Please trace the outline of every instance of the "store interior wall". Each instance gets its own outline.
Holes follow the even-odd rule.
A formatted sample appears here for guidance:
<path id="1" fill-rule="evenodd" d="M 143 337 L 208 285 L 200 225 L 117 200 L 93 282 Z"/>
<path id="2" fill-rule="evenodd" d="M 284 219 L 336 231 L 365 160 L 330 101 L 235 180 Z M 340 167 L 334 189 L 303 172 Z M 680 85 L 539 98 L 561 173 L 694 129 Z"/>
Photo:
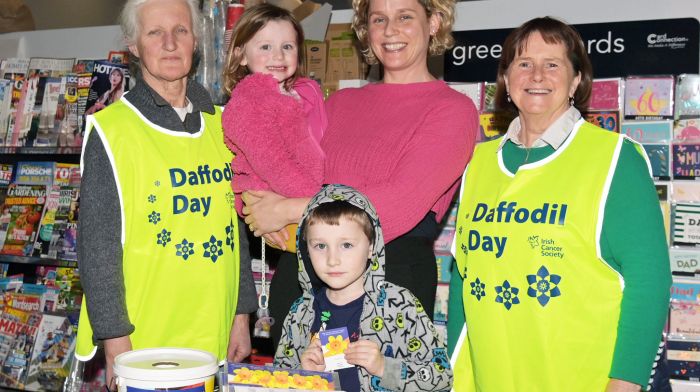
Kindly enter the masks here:
<path id="1" fill-rule="evenodd" d="M 24 2 L 31 10 L 35 22 L 36 30 L 57 29 L 94 26 L 112 25 L 117 24 L 118 16 L 125 0 L 24 0 Z"/>

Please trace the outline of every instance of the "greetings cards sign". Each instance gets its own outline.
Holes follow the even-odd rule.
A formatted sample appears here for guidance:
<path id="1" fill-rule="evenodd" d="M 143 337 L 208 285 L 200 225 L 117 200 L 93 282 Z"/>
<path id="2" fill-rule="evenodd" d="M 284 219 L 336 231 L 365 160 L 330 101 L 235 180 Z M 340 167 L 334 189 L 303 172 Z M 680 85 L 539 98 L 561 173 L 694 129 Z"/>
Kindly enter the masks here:
<path id="1" fill-rule="evenodd" d="M 697 73 L 700 68 L 699 42 L 700 24 L 696 18 L 667 19 L 587 24 L 576 24 L 572 26 L 580 33 L 592 63 L 595 78 L 609 78 L 630 75 L 666 75 L 670 74 Z M 492 29 L 454 32 L 455 46 L 445 54 L 444 80 L 466 82 L 495 81 L 503 43 L 511 29 Z"/>

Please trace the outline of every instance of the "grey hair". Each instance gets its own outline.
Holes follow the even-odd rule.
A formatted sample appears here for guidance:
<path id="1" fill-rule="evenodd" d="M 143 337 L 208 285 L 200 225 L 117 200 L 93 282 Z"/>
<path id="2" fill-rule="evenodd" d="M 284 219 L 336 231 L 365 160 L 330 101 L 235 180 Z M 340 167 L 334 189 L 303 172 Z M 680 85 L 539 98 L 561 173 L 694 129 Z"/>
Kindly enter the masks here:
<path id="1" fill-rule="evenodd" d="M 138 15 L 139 10 L 148 0 L 127 0 L 120 15 L 120 24 L 127 46 L 135 43 L 138 33 L 139 24 Z M 184 2 L 188 7 L 190 11 L 190 17 L 192 25 L 192 31 L 196 44 L 197 48 L 202 34 L 202 21 L 201 12 L 199 6 L 199 0 L 177 0 Z"/>

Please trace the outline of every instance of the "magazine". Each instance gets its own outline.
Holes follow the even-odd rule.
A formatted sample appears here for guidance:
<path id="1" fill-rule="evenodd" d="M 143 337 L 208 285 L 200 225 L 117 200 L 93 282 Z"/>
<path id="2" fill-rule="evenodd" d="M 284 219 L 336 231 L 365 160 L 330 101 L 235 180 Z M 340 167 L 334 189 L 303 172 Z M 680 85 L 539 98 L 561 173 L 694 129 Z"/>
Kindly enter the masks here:
<path id="1" fill-rule="evenodd" d="M 21 128 L 19 130 L 19 145 L 26 146 L 33 146 L 43 117 L 45 132 L 47 132 L 49 121 L 54 119 L 60 85 L 60 78 L 72 70 L 75 59 L 31 58 L 28 67 L 26 88 L 24 105 L 20 104 L 23 109 Z M 43 140 L 41 145 L 46 145 Z M 48 93 L 49 97 L 45 98 Z"/>
<path id="2" fill-rule="evenodd" d="M 22 95 L 23 87 L 29 63 L 29 59 L 25 58 L 12 58 L 4 61 L 2 65 L 2 79 L 10 80 L 12 84 L 12 95 L 9 114 L 4 146 L 15 146 L 18 135 L 14 134 L 16 114 Z"/>
<path id="3" fill-rule="evenodd" d="M 27 369 L 36 338 L 39 325 L 42 317 L 40 313 L 32 313 L 10 307 L 5 307 L 0 317 L 0 359 L 2 363 L 0 370 L 0 386 L 4 386 L 16 388 L 24 388 L 27 373 Z"/>
<path id="4" fill-rule="evenodd" d="M 38 110 L 35 108 L 34 115 L 27 143 L 31 143 L 37 147 L 52 147 L 57 145 L 57 136 L 54 136 L 55 121 L 56 113 L 58 109 L 58 103 L 65 87 L 65 85 L 62 78 L 46 78 L 45 81 L 43 100 Z"/>
<path id="5" fill-rule="evenodd" d="M 73 186 L 63 186 L 60 190 L 59 201 L 53 225 L 53 231 L 49 248 L 47 253 L 47 257 L 73 261 L 77 260 L 76 244 L 77 234 L 77 226 L 79 202 L 79 187 Z"/>
<path id="6" fill-rule="evenodd" d="M 114 102 L 120 99 L 124 92 L 128 90 L 129 76 L 128 66 L 125 64 L 111 63 L 107 61 L 96 61 L 93 73 L 88 96 L 85 113 L 87 115 L 93 114 Z"/>
<path id="7" fill-rule="evenodd" d="M 40 185 L 49 186 L 53 184 L 54 179 L 54 169 L 55 163 L 48 161 L 22 161 L 17 163 L 17 168 L 14 183 L 26 185 Z"/>
<path id="8" fill-rule="evenodd" d="M 54 185 L 48 188 L 47 195 L 42 217 L 40 223 L 38 233 L 33 247 L 32 256 L 37 257 L 56 257 L 49 254 L 50 246 L 53 234 L 55 218 L 59 204 L 61 187 L 58 185 Z"/>
<path id="9" fill-rule="evenodd" d="M 67 375 L 70 359 L 74 344 L 74 331 L 67 317 L 52 315 L 43 315 L 37 333 L 36 339 L 30 361 L 26 379 L 27 389 L 34 390 L 61 390 L 63 378 Z"/>
<path id="10" fill-rule="evenodd" d="M 9 206 L 6 211 L 5 202 L 8 188 L 12 178 L 13 166 L 9 164 L 0 164 L 0 249 L 4 242 L 7 226 L 9 223 Z"/>
<path id="11" fill-rule="evenodd" d="M 85 129 L 85 115 L 92 77 L 92 73 L 83 72 L 85 73 L 77 73 L 77 112 L 77 127 L 75 135 L 72 139 L 72 144 L 69 146 L 78 147 L 82 145 L 82 139 Z"/>
<path id="12" fill-rule="evenodd" d="M 6 209 L 3 210 L 3 215 L 7 214 L 10 216 L 3 216 L 2 220 L 9 220 L 6 237 L 0 253 L 5 254 L 21 256 L 27 256 L 31 254 L 33 247 L 46 198 L 47 188 L 45 185 L 26 185 L 14 183 L 9 186 L 5 204 Z"/>
<path id="13" fill-rule="evenodd" d="M 70 73 L 62 78 L 62 88 L 63 94 L 59 96 L 52 135 L 57 138 L 56 145 L 61 146 L 76 146 L 75 141 L 76 137 L 79 133 L 79 124 L 78 105 L 79 101 L 78 74 Z"/>
<path id="14" fill-rule="evenodd" d="M 8 128 L 9 124 L 9 119 L 12 100 L 12 95 L 13 83 L 9 80 L 4 79 L 0 79 L 0 146 L 3 146 L 5 143 Z"/>

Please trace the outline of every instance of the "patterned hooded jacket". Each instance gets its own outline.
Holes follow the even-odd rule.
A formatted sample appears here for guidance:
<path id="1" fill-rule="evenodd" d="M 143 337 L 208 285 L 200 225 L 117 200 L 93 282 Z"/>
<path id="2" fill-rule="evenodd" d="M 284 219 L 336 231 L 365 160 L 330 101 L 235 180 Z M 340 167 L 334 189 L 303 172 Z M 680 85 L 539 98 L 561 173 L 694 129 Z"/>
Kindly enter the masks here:
<path id="1" fill-rule="evenodd" d="M 303 228 L 310 211 L 324 203 L 342 200 L 364 210 L 370 218 L 375 230 L 371 262 L 365 273 L 364 289 L 366 294 L 360 319 L 360 339 L 366 339 L 378 343 L 385 358 L 384 377 L 371 376 L 364 368 L 358 367 L 362 391 L 433 391 L 450 390 L 452 383 L 452 373 L 444 343 L 419 301 L 409 290 L 385 281 L 385 244 L 376 211 L 364 195 L 350 187 L 339 185 L 327 185 L 312 199 L 305 211 L 300 224 L 298 233 L 303 233 Z M 299 241 L 297 251 L 299 262 L 299 278 L 304 294 L 293 303 L 285 320 L 280 343 L 275 356 L 275 365 L 288 368 L 300 368 L 302 354 L 308 345 L 315 314 L 313 303 L 318 288 L 313 288 L 302 260 L 306 259 L 311 266 L 305 241 Z"/>

